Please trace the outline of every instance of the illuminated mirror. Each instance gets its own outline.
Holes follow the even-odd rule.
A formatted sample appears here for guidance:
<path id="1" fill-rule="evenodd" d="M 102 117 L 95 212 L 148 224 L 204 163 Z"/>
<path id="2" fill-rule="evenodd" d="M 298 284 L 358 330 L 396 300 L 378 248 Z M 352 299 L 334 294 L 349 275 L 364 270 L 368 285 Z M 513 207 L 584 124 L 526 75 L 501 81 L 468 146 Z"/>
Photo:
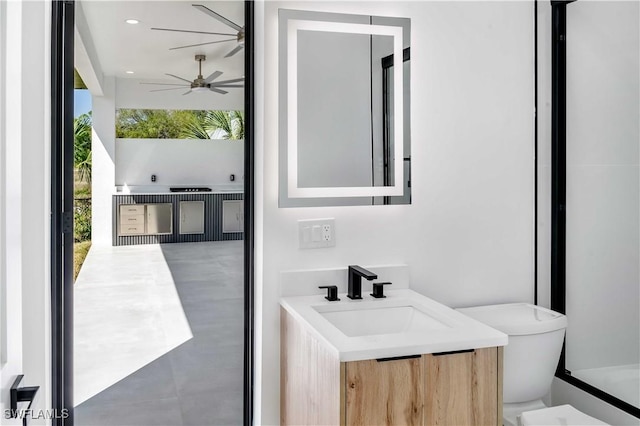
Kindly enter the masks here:
<path id="1" fill-rule="evenodd" d="M 279 191 L 280 207 L 389 204 L 410 204 L 410 89 L 410 19 L 339 14 L 281 9 L 279 13 L 279 140 Z"/>

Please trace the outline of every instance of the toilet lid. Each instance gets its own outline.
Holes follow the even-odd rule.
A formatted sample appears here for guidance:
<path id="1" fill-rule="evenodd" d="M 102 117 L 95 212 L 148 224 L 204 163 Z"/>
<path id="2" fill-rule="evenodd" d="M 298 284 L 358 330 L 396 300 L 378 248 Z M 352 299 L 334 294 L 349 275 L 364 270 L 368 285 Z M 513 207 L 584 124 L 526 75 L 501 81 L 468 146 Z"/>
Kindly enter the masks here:
<path id="1" fill-rule="evenodd" d="M 525 303 L 511 303 L 505 304 L 472 307 L 470 308 L 459 308 L 456 310 L 462 313 L 500 331 L 511 336 L 516 335 L 524 335 L 546 333 L 565 329 L 567 325 L 567 319 L 565 315 L 542 307 Z"/>
<path id="2" fill-rule="evenodd" d="M 609 426 L 609 425 L 580 411 L 569 405 L 563 405 L 530 411 L 523 412 L 521 416 L 521 424 L 524 426 L 539 426 L 572 425 L 589 426 L 593 425 L 602 426 Z"/>

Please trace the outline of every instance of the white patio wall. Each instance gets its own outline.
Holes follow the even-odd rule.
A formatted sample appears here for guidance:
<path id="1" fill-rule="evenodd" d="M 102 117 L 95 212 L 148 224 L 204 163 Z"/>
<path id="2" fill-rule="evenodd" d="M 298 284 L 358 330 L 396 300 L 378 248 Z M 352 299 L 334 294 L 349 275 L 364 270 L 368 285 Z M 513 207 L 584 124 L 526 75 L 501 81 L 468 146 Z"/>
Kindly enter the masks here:
<path id="1" fill-rule="evenodd" d="M 232 140 L 194 140 L 172 139 L 116 139 L 115 185 L 153 185 L 150 179 L 151 175 L 155 174 L 157 178 L 155 184 L 163 186 L 182 185 L 213 185 L 230 183 L 230 175 L 234 174 L 236 179 L 234 183 L 241 184 L 244 171 L 244 142 Z"/>

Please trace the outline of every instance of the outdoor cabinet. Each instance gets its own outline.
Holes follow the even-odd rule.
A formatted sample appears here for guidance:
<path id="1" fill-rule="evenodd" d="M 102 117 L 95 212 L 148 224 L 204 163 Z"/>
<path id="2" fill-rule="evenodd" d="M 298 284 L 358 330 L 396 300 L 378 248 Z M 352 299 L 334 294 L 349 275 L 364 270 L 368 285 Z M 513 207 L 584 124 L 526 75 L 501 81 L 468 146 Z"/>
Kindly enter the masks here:
<path id="1" fill-rule="evenodd" d="M 180 213 L 180 219 L 179 234 L 202 234 L 205 232 L 204 225 L 205 220 L 204 201 L 182 201 L 179 203 Z"/>
<path id="2" fill-rule="evenodd" d="M 125 205 L 120 205 L 118 219 L 118 231 L 119 235 L 140 235 L 145 233 L 145 205 L 135 205 L 127 204 Z"/>
<path id="3" fill-rule="evenodd" d="M 150 235 L 165 234 L 172 234 L 172 224 L 173 216 L 172 212 L 173 206 L 171 203 L 164 203 L 160 204 L 146 204 L 146 233 Z"/>
<path id="4" fill-rule="evenodd" d="M 244 226 L 244 202 L 241 200 L 223 200 L 223 233 L 243 232 Z"/>

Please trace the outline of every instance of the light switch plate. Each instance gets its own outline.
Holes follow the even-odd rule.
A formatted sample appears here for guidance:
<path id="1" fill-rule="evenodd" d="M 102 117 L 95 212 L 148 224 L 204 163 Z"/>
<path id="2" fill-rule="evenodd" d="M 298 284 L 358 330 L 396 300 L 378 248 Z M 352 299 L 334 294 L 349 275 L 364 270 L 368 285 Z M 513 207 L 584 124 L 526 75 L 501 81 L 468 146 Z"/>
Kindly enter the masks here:
<path id="1" fill-rule="evenodd" d="M 335 246 L 335 218 L 327 218 L 325 219 L 299 220 L 298 223 L 299 245 L 300 249 L 323 248 Z"/>

